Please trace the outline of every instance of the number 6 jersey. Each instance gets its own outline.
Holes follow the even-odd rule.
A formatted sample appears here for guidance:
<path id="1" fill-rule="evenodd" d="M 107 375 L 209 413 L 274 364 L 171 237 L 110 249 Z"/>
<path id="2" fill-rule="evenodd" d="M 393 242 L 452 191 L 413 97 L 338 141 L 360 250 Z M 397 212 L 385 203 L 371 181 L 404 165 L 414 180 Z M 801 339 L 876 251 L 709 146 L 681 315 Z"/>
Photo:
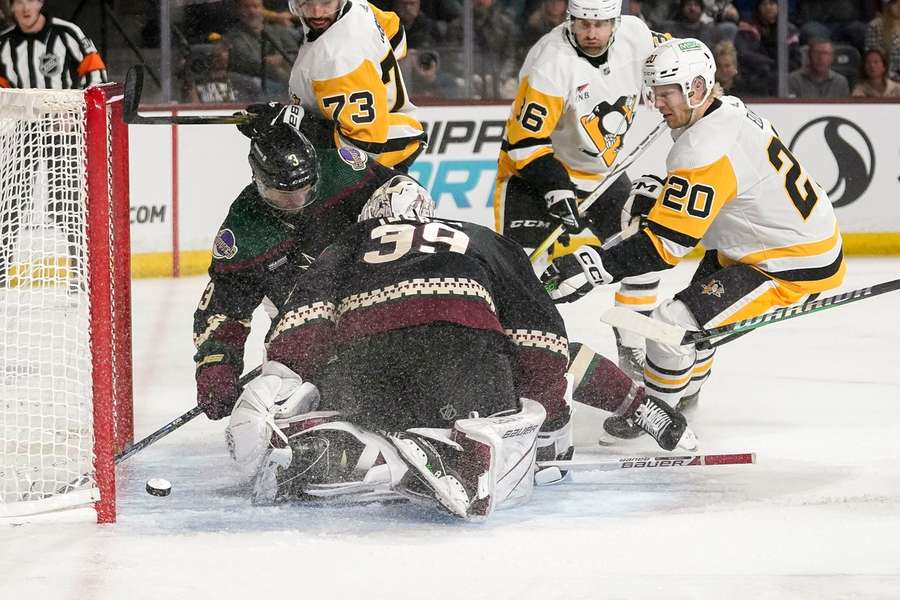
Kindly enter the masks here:
<path id="1" fill-rule="evenodd" d="M 736 97 L 724 97 L 714 101 L 704 116 L 691 126 L 673 132 L 675 142 L 668 155 L 666 183 L 649 215 L 648 226 L 638 234 L 603 255 L 604 266 L 614 276 L 631 273 L 637 264 L 645 271 L 660 270 L 674 265 L 700 243 L 708 250 L 716 250 L 719 263 L 723 266 L 739 263 L 748 264 L 777 280 L 784 291 L 798 295 L 824 291 L 841 284 L 845 269 L 842 252 L 842 240 L 832 205 L 825 192 L 803 168 L 775 131 L 771 123 L 746 108 Z"/>
<path id="2" fill-rule="evenodd" d="M 319 36 L 308 29 L 292 69 L 289 86 L 293 101 L 335 123 L 335 144 L 339 148 L 348 144 L 359 148 L 386 166 L 409 165 L 424 145 L 426 138 L 422 124 L 412 116 L 415 107 L 409 100 L 397 62 L 407 54 L 405 31 L 395 13 L 382 11 L 362 0 L 347 0 L 335 22 Z"/>

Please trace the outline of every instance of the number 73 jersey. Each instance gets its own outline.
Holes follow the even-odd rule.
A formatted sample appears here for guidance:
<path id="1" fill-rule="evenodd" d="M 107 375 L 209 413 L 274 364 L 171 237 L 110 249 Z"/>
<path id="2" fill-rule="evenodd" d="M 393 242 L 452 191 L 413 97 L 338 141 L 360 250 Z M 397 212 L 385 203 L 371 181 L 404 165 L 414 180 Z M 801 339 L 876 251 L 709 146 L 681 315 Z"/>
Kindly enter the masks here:
<path id="1" fill-rule="evenodd" d="M 348 144 L 362 150 L 386 166 L 392 167 L 414 158 L 424 144 L 426 137 L 422 125 L 413 115 L 415 107 L 409 100 L 397 62 L 406 55 L 407 49 L 404 29 L 396 14 L 379 10 L 363 0 L 347 0 L 337 20 L 318 37 L 307 31 L 292 69 L 289 85 L 293 102 L 335 123 L 335 145 L 340 148 Z"/>
<path id="2" fill-rule="evenodd" d="M 675 142 L 668 156 L 666 183 L 649 215 L 648 227 L 644 230 L 665 266 L 673 265 L 700 242 L 708 250 L 716 249 L 719 263 L 725 266 L 736 263 L 748 264 L 780 280 L 800 294 L 819 292 L 839 285 L 844 273 L 841 236 L 831 203 L 825 192 L 804 169 L 780 138 L 771 123 L 749 110 L 736 98 L 726 97 L 714 102 L 710 110 L 692 126 L 675 132 Z"/>

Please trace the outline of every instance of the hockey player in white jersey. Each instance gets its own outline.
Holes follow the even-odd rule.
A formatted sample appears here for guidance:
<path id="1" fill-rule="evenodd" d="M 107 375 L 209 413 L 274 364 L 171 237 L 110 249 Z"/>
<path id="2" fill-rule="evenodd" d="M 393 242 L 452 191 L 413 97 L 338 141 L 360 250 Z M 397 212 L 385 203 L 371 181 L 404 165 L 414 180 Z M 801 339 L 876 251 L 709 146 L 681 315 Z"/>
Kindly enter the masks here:
<path id="1" fill-rule="evenodd" d="M 696 39 L 673 39 L 659 46 L 644 63 L 643 76 L 649 100 L 661 113 L 676 140 L 667 158 L 665 184 L 644 228 L 614 248 L 599 252 L 587 247 L 555 261 L 544 278 L 558 301 L 574 301 L 598 285 L 610 284 L 626 276 L 672 267 L 701 242 L 707 252 L 688 287 L 654 309 L 653 318 L 691 330 L 720 326 L 763 314 L 775 307 L 786 306 L 840 285 L 845 271 L 841 236 L 830 200 L 780 138 L 771 123 L 751 112 L 735 97 L 715 97 L 715 63 L 710 49 Z M 701 387 L 709 377 L 715 349 L 665 345 L 648 340 L 644 379 L 648 394 L 682 410 L 695 403 Z"/>
<path id="2" fill-rule="evenodd" d="M 407 49 L 404 29 L 396 14 L 378 9 L 364 0 L 290 0 L 290 8 L 302 21 L 304 39 L 293 66 L 289 84 L 293 103 L 302 105 L 308 115 L 319 115 L 334 124 L 334 142 L 337 147 L 351 146 L 364 151 L 383 165 L 405 171 L 424 147 L 426 136 L 422 125 L 413 115 L 415 107 L 409 100 L 397 61 L 406 55 Z"/>
<path id="3" fill-rule="evenodd" d="M 578 216 L 577 201 L 589 195 L 613 167 L 635 117 L 641 89 L 641 66 L 654 47 L 669 36 L 653 33 L 639 18 L 621 15 L 621 0 L 569 0 L 567 21 L 544 35 L 529 52 L 519 74 L 519 88 L 509 117 L 500 155 L 494 199 L 495 229 L 532 251 L 561 223 L 569 233 L 577 234 L 586 227 L 602 241 L 622 229 L 622 210 L 631 192 L 631 183 L 625 174 L 618 178 L 582 218 Z M 648 313 L 655 304 L 659 278 L 652 274 L 624 280 L 616 297 L 616 303 Z M 620 367 L 638 381 L 642 375 L 643 340 L 633 334 L 617 331 Z M 647 187 L 654 197 L 660 183 L 650 179 L 636 182 L 636 191 Z M 639 213 L 646 191 L 630 203 Z M 537 270 L 547 263 L 539 260 Z M 642 210 L 650 210 L 645 201 Z"/>

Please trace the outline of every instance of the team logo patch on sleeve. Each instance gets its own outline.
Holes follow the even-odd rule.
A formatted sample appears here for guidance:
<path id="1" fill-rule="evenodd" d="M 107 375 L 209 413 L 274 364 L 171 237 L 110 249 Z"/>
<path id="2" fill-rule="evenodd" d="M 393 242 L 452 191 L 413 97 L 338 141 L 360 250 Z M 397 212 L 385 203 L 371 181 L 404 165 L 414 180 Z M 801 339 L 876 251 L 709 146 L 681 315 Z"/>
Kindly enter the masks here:
<path id="1" fill-rule="evenodd" d="M 701 293 L 705 295 L 711 295 L 716 297 L 721 298 L 725 292 L 724 285 L 718 280 L 714 279 L 706 283 L 701 286 Z"/>
<path id="2" fill-rule="evenodd" d="M 351 166 L 352 169 L 356 171 L 364 170 L 366 167 L 368 156 L 360 150 L 352 147 L 344 146 L 337 151 L 342 161 Z"/>
<path id="3" fill-rule="evenodd" d="M 213 248 L 213 257 L 219 259 L 231 259 L 237 254 L 238 250 L 234 233 L 228 228 L 219 231 L 214 241 Z"/>

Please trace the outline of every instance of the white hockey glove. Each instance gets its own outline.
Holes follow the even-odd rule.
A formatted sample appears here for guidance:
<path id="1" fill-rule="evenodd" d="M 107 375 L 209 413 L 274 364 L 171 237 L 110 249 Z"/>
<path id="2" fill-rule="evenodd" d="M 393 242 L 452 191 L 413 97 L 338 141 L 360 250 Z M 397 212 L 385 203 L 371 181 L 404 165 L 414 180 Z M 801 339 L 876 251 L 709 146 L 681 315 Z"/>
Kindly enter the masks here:
<path id="1" fill-rule="evenodd" d="M 586 226 L 578 211 L 578 203 L 574 191 L 566 189 L 561 190 L 553 190 L 546 193 L 544 197 L 547 207 L 548 213 L 563 226 L 568 233 L 577 234 Z"/>
<path id="2" fill-rule="evenodd" d="M 320 400 L 319 392 L 315 385 L 305 381 L 290 369 L 277 361 L 267 361 L 262 368 L 261 374 L 245 386 L 235 406 L 225 433 L 229 452 L 240 470 L 250 477 L 255 475 L 267 450 L 269 449 L 273 432 L 287 442 L 287 438 L 275 424 L 275 419 L 283 419 L 315 410 Z"/>
<path id="3" fill-rule="evenodd" d="M 620 222 L 623 233 L 631 227 L 635 232 L 639 229 L 641 220 L 645 218 L 654 205 L 665 184 L 665 180 L 653 175 L 643 175 L 632 182 L 630 193 L 622 209 Z"/>
<path id="4" fill-rule="evenodd" d="M 604 269 L 600 255 L 594 248 L 586 245 L 581 247 L 573 253 L 554 260 L 542 275 L 541 280 L 552 299 L 558 303 L 564 303 L 576 301 L 598 286 L 612 283 L 614 278 Z"/>

